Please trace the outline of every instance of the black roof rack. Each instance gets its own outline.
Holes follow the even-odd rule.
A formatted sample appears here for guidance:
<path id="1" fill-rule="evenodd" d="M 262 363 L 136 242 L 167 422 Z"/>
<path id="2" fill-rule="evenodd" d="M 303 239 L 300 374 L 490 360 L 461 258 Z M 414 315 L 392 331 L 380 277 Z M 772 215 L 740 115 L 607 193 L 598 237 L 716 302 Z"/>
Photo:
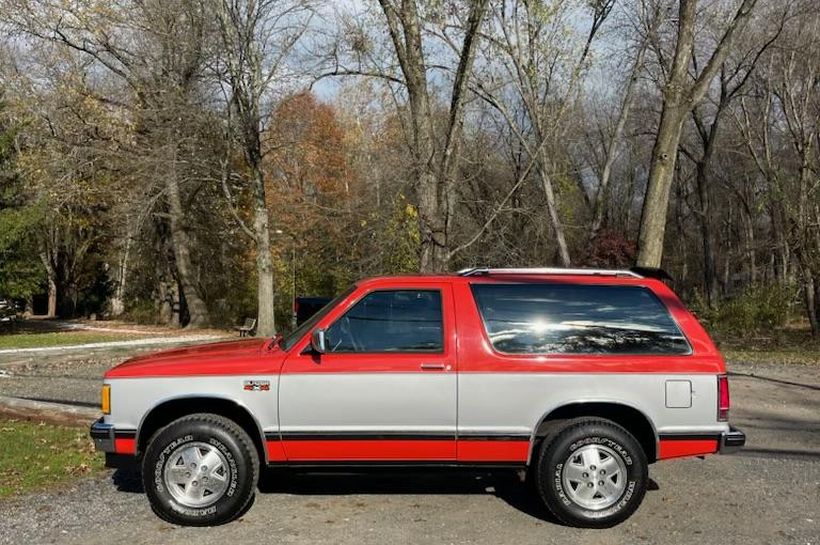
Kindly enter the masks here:
<path id="1" fill-rule="evenodd" d="M 671 281 L 672 279 L 671 275 L 662 268 L 657 268 L 643 267 L 635 266 L 630 268 L 630 272 L 631 271 L 643 277 L 656 279 L 664 281 Z"/>

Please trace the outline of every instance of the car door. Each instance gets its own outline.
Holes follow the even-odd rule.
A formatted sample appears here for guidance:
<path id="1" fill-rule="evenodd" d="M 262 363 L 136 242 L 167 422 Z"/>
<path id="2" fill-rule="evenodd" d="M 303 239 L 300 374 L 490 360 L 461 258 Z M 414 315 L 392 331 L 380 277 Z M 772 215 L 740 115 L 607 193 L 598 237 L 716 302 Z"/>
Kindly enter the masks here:
<path id="1" fill-rule="evenodd" d="M 283 452 L 288 461 L 422 461 L 453 460 L 456 456 L 456 355 L 452 293 L 449 283 L 421 281 L 389 286 L 364 284 L 351 295 L 352 304 L 340 304 L 345 309 L 327 314 L 316 326 L 325 329 L 326 353 L 312 353 L 308 334 L 294 348 L 283 365 L 279 389 L 280 429 Z"/>

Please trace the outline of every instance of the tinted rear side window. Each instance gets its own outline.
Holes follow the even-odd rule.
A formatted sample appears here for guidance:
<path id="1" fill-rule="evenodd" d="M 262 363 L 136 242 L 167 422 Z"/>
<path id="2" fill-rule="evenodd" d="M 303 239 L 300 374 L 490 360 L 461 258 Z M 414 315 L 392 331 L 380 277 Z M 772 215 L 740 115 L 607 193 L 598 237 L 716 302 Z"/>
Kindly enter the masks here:
<path id="1" fill-rule="evenodd" d="M 690 346 L 665 307 L 649 289 L 635 286 L 618 286 L 543 284 L 475 284 L 471 287 L 489 337 L 495 349 L 501 352 L 515 354 L 552 353 L 595 354 L 689 354 Z"/>

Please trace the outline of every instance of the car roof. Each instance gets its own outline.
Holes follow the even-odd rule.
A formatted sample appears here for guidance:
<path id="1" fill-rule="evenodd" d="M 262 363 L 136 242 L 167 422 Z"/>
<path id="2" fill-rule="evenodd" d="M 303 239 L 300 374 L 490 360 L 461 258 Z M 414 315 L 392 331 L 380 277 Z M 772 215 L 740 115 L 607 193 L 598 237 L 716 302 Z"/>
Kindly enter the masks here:
<path id="1" fill-rule="evenodd" d="M 624 269 L 558 268 L 489 268 L 484 267 L 466 269 L 453 273 L 439 273 L 405 274 L 365 278 L 358 282 L 359 285 L 393 285 L 411 281 L 436 282 L 492 283 L 497 282 L 511 283 L 542 282 L 596 284 L 647 285 L 663 284 L 659 279 L 669 277 L 664 271 L 652 269 L 644 269 L 640 272 L 649 271 L 655 274 L 645 275 L 635 270 Z"/>

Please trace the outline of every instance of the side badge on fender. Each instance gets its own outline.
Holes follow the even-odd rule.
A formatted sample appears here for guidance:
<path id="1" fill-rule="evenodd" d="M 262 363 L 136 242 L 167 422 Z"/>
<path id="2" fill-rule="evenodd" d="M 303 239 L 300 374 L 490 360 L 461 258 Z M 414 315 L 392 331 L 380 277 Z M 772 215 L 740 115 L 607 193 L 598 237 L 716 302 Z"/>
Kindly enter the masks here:
<path id="1" fill-rule="evenodd" d="M 270 391 L 270 382 L 266 380 L 244 380 L 243 383 L 243 390 L 248 391 Z"/>

